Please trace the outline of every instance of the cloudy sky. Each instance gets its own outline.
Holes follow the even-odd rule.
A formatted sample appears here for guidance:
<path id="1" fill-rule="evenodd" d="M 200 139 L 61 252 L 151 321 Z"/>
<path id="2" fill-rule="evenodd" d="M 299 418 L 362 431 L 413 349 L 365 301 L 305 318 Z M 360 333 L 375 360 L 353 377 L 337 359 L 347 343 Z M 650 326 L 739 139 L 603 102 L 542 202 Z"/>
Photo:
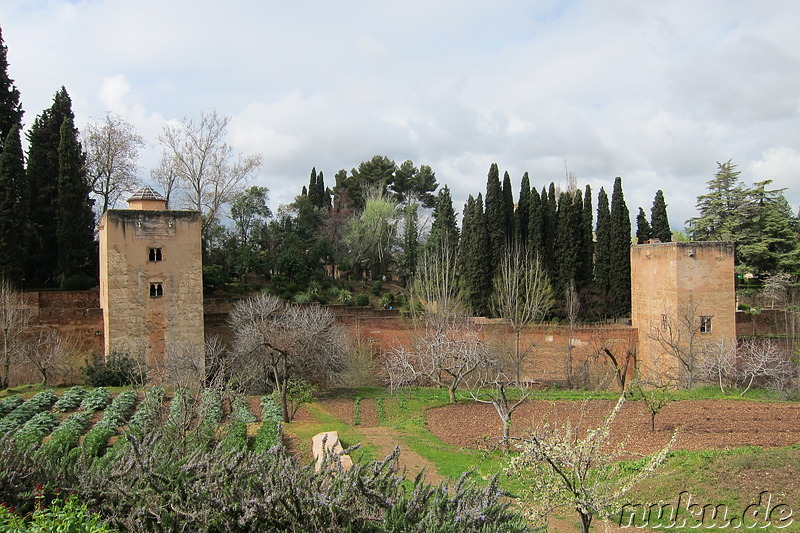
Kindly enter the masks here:
<path id="1" fill-rule="evenodd" d="M 160 154 L 157 138 L 166 122 L 214 110 L 232 118 L 228 141 L 240 152 L 261 154 L 265 163 L 253 183 L 269 187 L 273 206 L 289 202 L 307 182 L 312 165 L 324 173 L 328 186 L 339 169 L 350 169 L 377 154 L 431 166 L 441 184 L 448 184 L 459 207 L 468 196 L 485 190 L 488 167 L 494 162 L 510 174 L 516 192 L 526 170 L 537 187 L 565 180 L 565 165 L 582 186 L 610 189 L 615 176 L 621 176 L 631 216 L 640 205 L 648 212 L 656 190 L 664 189 L 673 229 L 682 229 L 718 163 L 733 159 L 746 183 L 768 179 L 784 188 L 795 211 L 800 203 L 800 5 L 794 0 L 695 0 L 519 1 L 429 0 L 384 1 L 240 0 L 213 1 L 3 0 L 0 4 L 0 25 L 8 49 L 9 73 L 21 91 L 26 125 L 51 104 L 54 93 L 64 84 L 72 98 L 79 127 L 111 110 L 133 123 L 150 145 L 142 156 L 142 177 L 147 179 Z"/>

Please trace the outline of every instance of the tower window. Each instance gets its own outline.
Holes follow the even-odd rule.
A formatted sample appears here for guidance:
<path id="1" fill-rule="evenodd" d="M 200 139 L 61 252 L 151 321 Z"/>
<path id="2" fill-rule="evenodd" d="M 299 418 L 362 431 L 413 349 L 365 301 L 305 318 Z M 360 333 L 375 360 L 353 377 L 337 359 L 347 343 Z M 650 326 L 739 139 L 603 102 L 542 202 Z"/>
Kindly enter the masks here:
<path id="1" fill-rule="evenodd" d="M 700 328 L 699 326 L 700 333 L 707 334 L 712 334 L 712 316 L 701 316 L 700 319 Z"/>
<path id="2" fill-rule="evenodd" d="M 661 317 L 661 330 L 663 331 L 667 331 L 669 327 L 669 319 L 667 315 L 668 314 L 662 314 Z"/>
<path id="3" fill-rule="evenodd" d="M 163 296 L 163 287 L 161 282 L 150 283 L 150 298 L 158 298 Z"/>
<path id="4" fill-rule="evenodd" d="M 149 248 L 149 261 L 154 262 L 162 261 L 162 249 L 160 248 Z"/>

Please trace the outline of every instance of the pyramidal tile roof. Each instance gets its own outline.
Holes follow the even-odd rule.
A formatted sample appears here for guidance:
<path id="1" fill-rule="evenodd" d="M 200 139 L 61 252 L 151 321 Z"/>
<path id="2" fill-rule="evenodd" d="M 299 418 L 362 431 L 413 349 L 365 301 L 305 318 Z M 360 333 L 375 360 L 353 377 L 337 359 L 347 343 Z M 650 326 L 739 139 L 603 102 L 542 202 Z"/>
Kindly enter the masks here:
<path id="1" fill-rule="evenodd" d="M 155 200 L 166 201 L 166 199 L 158 192 L 148 186 L 145 186 L 140 189 L 132 196 L 128 199 L 129 202 L 133 200 Z"/>

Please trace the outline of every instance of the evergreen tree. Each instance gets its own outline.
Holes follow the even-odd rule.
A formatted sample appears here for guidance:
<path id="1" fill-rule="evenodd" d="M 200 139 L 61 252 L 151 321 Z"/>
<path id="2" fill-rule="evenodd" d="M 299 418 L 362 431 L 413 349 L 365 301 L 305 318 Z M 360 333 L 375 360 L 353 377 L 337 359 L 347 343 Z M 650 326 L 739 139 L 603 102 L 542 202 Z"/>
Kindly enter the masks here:
<path id="1" fill-rule="evenodd" d="M 607 298 L 610 291 L 610 268 L 611 264 L 610 245 L 611 232 L 610 225 L 610 213 L 608 196 L 601 186 L 598 196 L 596 235 L 595 260 L 594 265 L 594 281 L 597 288 L 602 295 Z"/>
<path id="2" fill-rule="evenodd" d="M 515 212 L 515 233 L 517 237 L 517 241 L 524 249 L 528 241 L 530 213 L 531 189 L 528 173 L 526 171 L 522 178 L 517 208 Z"/>
<path id="3" fill-rule="evenodd" d="M 555 263 L 554 276 L 552 282 L 556 294 L 559 298 L 565 294 L 567 288 L 576 282 L 578 271 L 578 254 L 581 228 L 580 211 L 576 210 L 575 194 L 563 190 L 559 195 L 555 245 Z"/>
<path id="4" fill-rule="evenodd" d="M 4 144 L 9 134 L 14 127 L 22 124 L 23 111 L 20 102 L 20 92 L 14 84 L 14 80 L 10 78 L 8 72 L 7 47 L 4 43 L 2 35 L 2 29 L 0 29 L 0 145 Z"/>
<path id="5" fill-rule="evenodd" d="M 316 196 L 319 200 L 319 203 L 318 207 L 322 208 L 328 211 L 330 211 L 332 207 L 332 201 L 331 194 L 330 190 L 326 188 L 324 181 L 324 176 L 322 171 L 320 171 L 317 176 L 317 191 Z"/>
<path id="6" fill-rule="evenodd" d="M 631 222 L 629 212 L 624 200 L 621 177 L 616 177 L 611 199 L 610 223 L 610 292 L 612 313 L 618 317 L 624 316 L 630 313 L 631 303 L 631 271 L 630 256 L 631 234 Z"/>
<path id="7" fill-rule="evenodd" d="M 503 199 L 503 207 L 505 218 L 505 241 L 506 245 L 514 242 L 515 236 L 515 224 L 513 192 L 510 177 L 507 171 L 504 174 L 502 189 Z"/>
<path id="8" fill-rule="evenodd" d="M 307 195 L 312 206 L 319 207 L 321 203 L 322 199 L 318 196 L 318 192 L 317 175 L 315 167 L 312 167 L 308 187 L 303 187 L 303 196 Z"/>
<path id="9" fill-rule="evenodd" d="M 61 126 L 65 120 L 74 121 L 70 98 L 63 86 L 55 95 L 52 106 L 36 118 L 28 133 L 28 151 L 24 200 L 29 222 L 26 261 L 26 280 L 36 284 L 52 283 L 58 271 L 58 207 L 59 147 L 61 139 Z"/>
<path id="10" fill-rule="evenodd" d="M 593 220 L 592 193 L 590 185 L 586 185 L 583 197 L 583 203 L 581 213 L 580 247 L 579 250 L 579 272 L 577 285 L 579 289 L 586 287 L 592 283 L 593 275 L 594 247 Z"/>
<path id="11" fill-rule="evenodd" d="M 72 275 L 81 273 L 88 274 L 91 267 L 95 263 L 96 250 L 94 238 L 94 225 L 93 202 L 89 197 L 90 190 L 85 179 L 85 155 L 78 140 L 78 132 L 73 123 L 72 118 L 68 118 L 63 121 L 61 128 L 61 137 L 58 152 L 59 159 L 57 229 L 59 277 L 63 280 Z"/>
<path id="12" fill-rule="evenodd" d="M 470 195 L 464 209 L 463 215 L 461 243 L 458 256 L 458 270 L 460 275 L 462 300 L 475 316 L 482 316 L 487 314 L 491 295 L 492 281 L 489 259 L 490 255 L 488 237 L 486 227 L 486 219 L 483 209 L 482 196 L 479 194 L 476 200 Z"/>
<path id="13" fill-rule="evenodd" d="M 401 278 L 404 283 L 409 284 L 413 278 L 416 272 L 416 268 L 419 251 L 418 204 L 409 204 L 403 207 L 403 220 L 404 226 L 403 230 L 402 257 L 399 265 L 399 273 Z"/>
<path id="14" fill-rule="evenodd" d="M 433 213 L 433 220 L 427 242 L 427 247 L 438 249 L 445 245 L 450 246 L 455 253 L 458 249 L 459 243 L 459 233 L 456 216 L 453 206 L 449 187 L 445 186 L 442 190 L 439 191 Z"/>
<path id="15" fill-rule="evenodd" d="M 21 141 L 21 128 L 19 123 L 11 129 L 7 137 L 0 158 L 0 281 L 4 280 L 15 285 L 21 281 L 23 275 L 24 261 L 24 253 L 23 242 L 25 213 L 23 208 L 21 190 L 24 184 L 24 159 Z"/>
<path id="16" fill-rule="evenodd" d="M 534 257 L 537 257 L 544 265 L 544 247 L 543 224 L 544 209 L 541 197 L 537 189 L 534 186 L 531 191 L 529 210 L 528 231 L 528 248 Z"/>
<path id="17" fill-rule="evenodd" d="M 488 264 L 490 268 L 490 279 L 493 279 L 495 266 L 500 264 L 500 260 L 502 256 L 506 241 L 506 216 L 504 208 L 503 192 L 502 191 L 497 164 L 493 163 L 490 168 L 488 176 L 485 205 L 486 228 L 489 245 L 489 255 Z"/>
<path id="18" fill-rule="evenodd" d="M 672 242 L 672 234 L 669 223 L 664 195 L 662 190 L 658 190 L 655 195 L 651 211 L 650 225 L 652 230 L 652 237 L 658 239 L 662 242 Z"/>
<path id="19" fill-rule="evenodd" d="M 735 241 L 740 226 L 742 209 L 747 204 L 747 191 L 739 181 L 740 172 L 730 160 L 723 164 L 717 163 L 718 169 L 713 179 L 707 182 L 708 193 L 698 197 L 696 206 L 700 215 L 687 220 L 687 233 L 692 240 L 705 241 Z"/>
<path id="20" fill-rule="evenodd" d="M 636 220 L 637 226 L 636 236 L 637 240 L 637 244 L 643 244 L 651 239 L 653 232 L 649 222 L 643 209 L 640 206 Z"/>
<path id="21" fill-rule="evenodd" d="M 557 215 L 558 204 L 556 193 L 555 185 L 552 181 L 546 195 L 542 192 L 543 210 L 542 216 L 543 220 L 543 248 L 542 263 L 550 279 L 554 279 L 557 275 L 555 260 L 555 250 L 558 220 Z"/>

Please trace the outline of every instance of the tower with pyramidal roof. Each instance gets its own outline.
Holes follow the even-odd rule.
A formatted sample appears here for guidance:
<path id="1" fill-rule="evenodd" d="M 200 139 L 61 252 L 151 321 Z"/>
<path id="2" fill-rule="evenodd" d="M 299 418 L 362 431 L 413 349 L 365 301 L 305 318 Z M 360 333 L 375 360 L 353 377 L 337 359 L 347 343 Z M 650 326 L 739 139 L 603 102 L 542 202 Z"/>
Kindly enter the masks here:
<path id="1" fill-rule="evenodd" d="M 168 210 L 166 198 L 150 187 L 144 187 L 128 199 L 129 208 L 108 210 L 99 223 L 100 277 L 100 301 L 103 312 L 105 357 L 120 353 L 145 360 L 153 380 L 167 382 L 185 378 L 190 372 L 201 376 L 204 369 L 204 336 L 202 280 L 201 229 L 200 212 Z"/>

